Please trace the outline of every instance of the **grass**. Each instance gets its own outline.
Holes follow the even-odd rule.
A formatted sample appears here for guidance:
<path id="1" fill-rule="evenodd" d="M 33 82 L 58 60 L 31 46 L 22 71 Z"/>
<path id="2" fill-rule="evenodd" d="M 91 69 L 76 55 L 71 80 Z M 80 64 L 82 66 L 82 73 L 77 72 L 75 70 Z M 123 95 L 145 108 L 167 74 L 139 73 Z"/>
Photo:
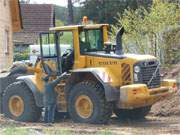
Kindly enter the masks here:
<path id="1" fill-rule="evenodd" d="M 28 129 L 21 129 L 10 127 L 8 128 L 6 128 L 0 131 L 0 134 L 3 135 L 28 135 L 29 133 Z"/>
<path id="2" fill-rule="evenodd" d="M 65 130 L 59 130 L 55 129 L 55 130 L 50 129 L 46 129 L 44 132 L 48 135 L 72 135 L 72 132 L 69 130 L 63 129 Z"/>
<path id="3" fill-rule="evenodd" d="M 41 129 L 35 129 L 29 128 L 25 128 L 17 127 L 19 128 L 12 126 L 11 126 L 4 128 L 0 128 L 0 135 L 33 135 L 31 134 L 36 135 L 42 135 L 40 134 L 45 135 L 73 135 L 78 134 L 78 133 L 71 131 L 67 129 L 66 129 L 50 128 L 52 127 L 48 128 L 49 127 L 45 128 L 44 127 Z M 98 132 L 93 135 L 112 135 L 112 132 L 108 130 L 104 130 L 100 131 L 96 131 Z M 81 130 L 79 133 L 83 135 L 84 134 L 88 135 L 89 134 L 85 132 L 81 133 Z"/>
<path id="4" fill-rule="evenodd" d="M 102 130 L 104 131 L 100 131 L 95 134 L 97 135 L 112 135 L 112 132 L 108 130 Z"/>
<path id="5" fill-rule="evenodd" d="M 36 132 L 36 129 L 26 128 L 18 128 L 11 127 L 3 129 L 0 131 L 0 135 L 42 135 L 40 134 L 45 135 L 71 135 L 72 133 L 68 130 L 58 130 L 54 129 L 56 130 L 45 128 L 47 129 L 43 129 L 39 131 L 37 130 Z"/>

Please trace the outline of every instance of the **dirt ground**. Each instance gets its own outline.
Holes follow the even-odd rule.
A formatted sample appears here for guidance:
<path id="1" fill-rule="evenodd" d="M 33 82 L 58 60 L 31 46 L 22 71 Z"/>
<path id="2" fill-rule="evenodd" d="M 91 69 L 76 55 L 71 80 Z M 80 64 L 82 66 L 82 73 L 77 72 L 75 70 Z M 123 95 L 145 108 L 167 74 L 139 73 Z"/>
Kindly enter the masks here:
<path id="1" fill-rule="evenodd" d="M 57 122 L 52 126 L 48 127 L 41 123 L 27 123 L 13 122 L 11 121 L 8 125 L 7 120 L 3 122 L 1 120 L 0 133 L 0 134 L 9 126 L 10 126 L 14 125 L 16 128 L 21 129 L 28 129 L 31 134 L 36 135 L 50 135 L 48 134 L 55 135 L 62 135 L 60 134 L 65 135 L 63 134 L 70 135 L 99 135 L 137 135 L 142 134 L 151 135 L 151 134 L 155 135 L 176 134 L 180 134 L 180 116 L 163 117 L 153 116 L 147 116 L 146 119 L 137 121 L 120 121 L 115 117 L 113 117 L 107 125 L 101 125 L 81 124 L 73 123 L 72 121 L 68 119 Z"/>

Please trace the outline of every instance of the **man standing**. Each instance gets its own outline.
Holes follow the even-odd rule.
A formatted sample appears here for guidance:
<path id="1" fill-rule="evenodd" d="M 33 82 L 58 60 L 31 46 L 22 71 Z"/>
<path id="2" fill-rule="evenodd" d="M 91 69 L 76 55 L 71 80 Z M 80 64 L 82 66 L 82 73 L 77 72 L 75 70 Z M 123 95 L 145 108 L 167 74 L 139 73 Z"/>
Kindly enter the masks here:
<path id="1" fill-rule="evenodd" d="M 54 118 L 56 106 L 56 102 L 57 94 L 55 90 L 55 88 L 59 82 L 63 79 L 64 79 L 65 75 L 65 73 L 63 74 L 56 79 L 52 81 L 51 82 L 49 78 L 52 77 L 48 75 L 44 78 L 43 79 L 45 83 L 44 98 L 45 113 L 44 117 L 44 121 L 47 123 L 54 123 Z"/>

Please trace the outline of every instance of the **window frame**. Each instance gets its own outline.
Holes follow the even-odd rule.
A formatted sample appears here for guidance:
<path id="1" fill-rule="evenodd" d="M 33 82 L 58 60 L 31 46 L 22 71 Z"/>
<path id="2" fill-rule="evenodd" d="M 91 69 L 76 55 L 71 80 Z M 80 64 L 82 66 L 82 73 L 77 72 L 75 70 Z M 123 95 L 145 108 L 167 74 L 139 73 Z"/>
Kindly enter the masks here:
<path id="1" fill-rule="evenodd" d="M 9 39 L 9 31 L 10 30 L 6 29 L 4 31 L 4 37 L 3 42 L 4 52 L 7 56 L 9 53 L 9 42 L 10 44 Z"/>
<path id="2" fill-rule="evenodd" d="M 81 32 L 85 32 L 84 34 L 85 36 L 85 42 L 89 41 L 87 42 L 89 42 L 90 38 L 89 40 L 89 33 L 85 33 L 87 32 L 85 31 L 98 30 L 99 30 L 100 34 L 100 36 L 102 39 L 102 44 L 104 41 L 103 30 L 102 26 L 101 28 L 91 29 L 80 29 L 79 32 L 79 36 L 80 34 Z M 86 52 L 82 53 L 80 52 L 81 55 L 86 55 L 86 53 L 88 53 L 88 51 Z M 81 50 L 80 39 L 79 41 L 79 47 Z M 88 40 L 86 36 L 88 35 Z M 104 50 L 100 50 L 98 51 L 102 51 Z M 90 50 L 89 53 L 90 52 L 91 52 Z M 79 38 L 80 38 L 81 37 L 79 37 Z"/>

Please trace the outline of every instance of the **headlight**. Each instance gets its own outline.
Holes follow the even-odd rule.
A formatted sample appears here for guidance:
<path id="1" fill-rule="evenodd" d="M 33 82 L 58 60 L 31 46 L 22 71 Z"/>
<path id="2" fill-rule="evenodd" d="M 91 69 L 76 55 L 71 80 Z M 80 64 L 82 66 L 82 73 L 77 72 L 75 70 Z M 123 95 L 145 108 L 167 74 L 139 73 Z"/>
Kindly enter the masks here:
<path id="1" fill-rule="evenodd" d="M 134 72 L 137 73 L 141 72 L 140 71 L 140 67 L 139 66 L 135 66 L 134 68 Z"/>
<path id="2" fill-rule="evenodd" d="M 136 73 L 134 73 L 134 81 L 137 82 L 139 81 L 138 76 L 138 74 Z"/>

